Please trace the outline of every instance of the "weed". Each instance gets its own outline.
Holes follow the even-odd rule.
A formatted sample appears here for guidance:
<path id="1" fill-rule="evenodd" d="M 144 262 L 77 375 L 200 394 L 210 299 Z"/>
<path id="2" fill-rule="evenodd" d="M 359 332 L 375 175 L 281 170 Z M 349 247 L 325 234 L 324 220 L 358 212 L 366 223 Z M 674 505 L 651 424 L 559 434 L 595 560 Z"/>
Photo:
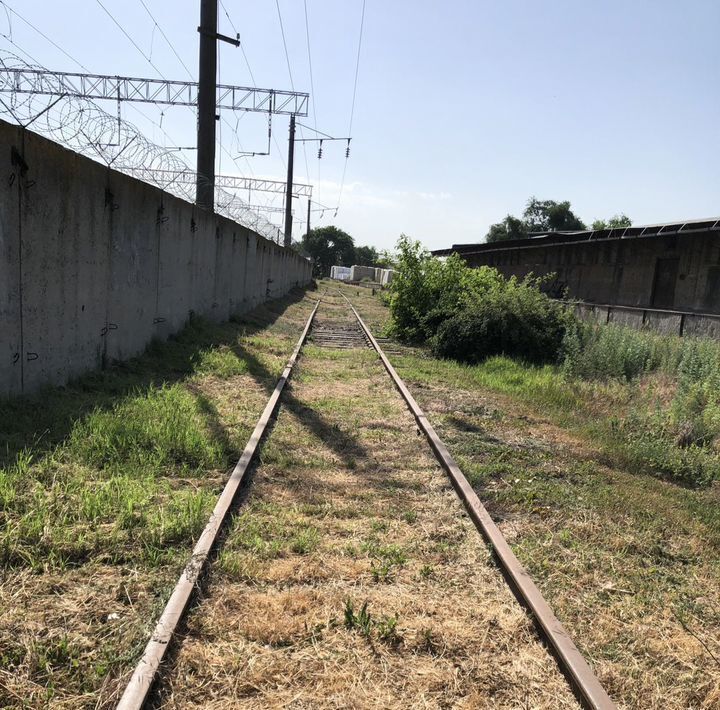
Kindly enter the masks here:
<path id="1" fill-rule="evenodd" d="M 396 645 L 402 640 L 397 630 L 399 618 L 397 613 L 393 616 L 385 616 L 378 619 L 376 623 L 378 638 L 382 641 L 390 645 Z"/>
<path id="2" fill-rule="evenodd" d="M 349 630 L 357 630 L 364 636 L 369 638 L 371 634 L 373 623 L 371 616 L 368 610 L 368 603 L 366 600 L 357 614 L 355 611 L 354 604 L 352 600 L 348 598 L 345 603 L 344 614 L 344 621 L 345 627 Z"/>
<path id="3" fill-rule="evenodd" d="M 414 524 L 417 520 L 418 516 L 416 511 L 411 509 L 407 509 L 409 510 L 403 511 L 402 516 L 403 520 L 409 524 Z"/>
<path id="4" fill-rule="evenodd" d="M 419 574 L 422 579 L 427 579 L 431 578 L 434 574 L 434 570 L 433 566 L 425 564 L 420 568 Z"/>

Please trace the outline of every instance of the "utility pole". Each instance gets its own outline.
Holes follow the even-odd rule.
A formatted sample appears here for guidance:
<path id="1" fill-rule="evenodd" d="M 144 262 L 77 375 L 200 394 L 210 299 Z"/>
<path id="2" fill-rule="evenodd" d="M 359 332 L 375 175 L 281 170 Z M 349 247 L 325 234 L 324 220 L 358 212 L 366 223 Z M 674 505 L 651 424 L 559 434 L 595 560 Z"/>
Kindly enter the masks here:
<path id="1" fill-rule="evenodd" d="M 295 114 L 292 114 L 290 118 L 289 132 L 288 165 L 286 192 L 284 247 L 290 247 L 292 242 L 292 194 L 294 153 L 295 133 Z"/>
<path id="2" fill-rule="evenodd" d="M 214 211 L 215 165 L 216 119 L 217 33 L 217 0 L 201 0 L 200 33 L 199 68 L 198 103 L 197 169 L 196 202 L 200 208 L 210 211 Z"/>
<path id="3" fill-rule="evenodd" d="M 307 225 L 306 232 L 308 235 L 310 231 L 310 227 L 311 205 L 311 200 L 312 199 L 308 198 L 307 211 Z"/>

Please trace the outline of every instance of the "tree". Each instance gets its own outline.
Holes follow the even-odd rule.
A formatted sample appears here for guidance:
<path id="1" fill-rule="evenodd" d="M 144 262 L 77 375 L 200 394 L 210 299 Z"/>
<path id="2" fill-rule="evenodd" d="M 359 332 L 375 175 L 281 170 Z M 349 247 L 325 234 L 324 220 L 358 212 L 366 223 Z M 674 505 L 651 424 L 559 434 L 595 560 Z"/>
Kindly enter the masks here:
<path id="1" fill-rule="evenodd" d="M 523 216 L 525 225 L 528 232 L 536 232 L 581 230 L 586 228 L 585 224 L 572 212 L 570 201 L 557 202 L 553 200 L 539 200 L 532 196 L 528 201 Z"/>
<path id="2" fill-rule="evenodd" d="M 492 224 L 486 236 L 487 243 L 509 240 L 526 238 L 527 234 L 527 230 L 523 221 L 511 215 L 507 215 L 505 219 L 499 223 Z"/>
<path id="3" fill-rule="evenodd" d="M 592 224 L 592 230 L 599 230 L 615 228 L 624 228 L 632 226 L 632 221 L 626 214 L 618 214 L 607 220 L 595 220 Z"/>
<path id="4" fill-rule="evenodd" d="M 378 252 L 374 247 L 368 246 L 355 247 L 354 264 L 364 266 L 376 266 L 378 259 Z"/>
<path id="5" fill-rule="evenodd" d="M 532 232 L 569 231 L 586 229 L 585 224 L 571 211 L 571 205 L 569 201 L 557 202 L 553 200 L 540 200 L 531 196 L 526 205 L 522 220 L 508 214 L 502 222 L 492 224 L 486 236 L 486 243 L 526 238 Z"/>
<path id="6" fill-rule="evenodd" d="M 302 240 L 301 247 L 311 258 L 313 263 L 313 276 L 320 277 L 329 275 L 331 267 L 335 265 L 351 266 L 354 262 L 355 252 L 354 239 L 348 234 L 334 225 L 313 229 L 304 235 Z"/>
<path id="7" fill-rule="evenodd" d="M 376 266 L 383 268 L 396 268 L 397 263 L 398 255 L 390 250 L 380 250 L 376 262 Z"/>

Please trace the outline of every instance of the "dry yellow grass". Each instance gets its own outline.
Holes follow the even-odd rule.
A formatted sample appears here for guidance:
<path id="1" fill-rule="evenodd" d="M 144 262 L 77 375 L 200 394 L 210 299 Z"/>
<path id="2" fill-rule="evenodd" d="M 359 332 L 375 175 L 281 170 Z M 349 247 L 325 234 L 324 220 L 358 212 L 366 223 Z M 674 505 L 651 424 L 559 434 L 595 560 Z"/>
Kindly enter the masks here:
<path id="1" fill-rule="evenodd" d="M 488 708 L 554 708 L 577 707 L 567 684 L 494 565 L 487 550 L 372 350 L 339 351 L 308 346 L 281 406 L 277 421 L 263 450 L 247 500 L 237 514 L 202 597 L 192 613 L 175 659 L 160 687 L 160 706 L 168 708 L 290 707 L 395 708 L 483 707 Z M 353 318 L 340 299 L 326 293 L 317 318 L 336 321 Z"/>
<path id="2" fill-rule="evenodd" d="M 418 355 L 391 359 L 455 457 L 474 482 L 477 492 L 582 652 L 591 662 L 604 686 L 620 707 L 665 710 L 720 708 L 720 566 L 717 528 L 718 484 L 712 489 L 692 489 L 614 465 L 601 446 L 579 427 L 575 428 L 538 404 L 479 385 L 470 369 Z M 366 290 L 348 290 L 364 318 L 379 332 L 389 311 Z M 589 406 L 599 419 L 608 415 L 608 402 L 589 402 Z"/>
<path id="3" fill-rule="evenodd" d="M 81 497 L 76 508 L 70 508 L 66 519 L 52 519 L 53 528 L 39 531 L 39 545 L 56 552 L 85 534 L 99 552 L 63 563 L 39 553 L 27 561 L 15 559 L 0 566 L 0 708 L 80 708 L 115 707 L 124 679 L 134 665 L 192 547 L 191 541 L 159 546 L 152 556 L 145 550 L 142 536 L 146 524 L 127 530 L 113 520 L 85 523 L 80 509 Z M 173 380 L 197 402 L 213 442 L 217 442 L 231 459 L 242 449 L 291 350 L 314 303 L 309 298 L 270 304 L 257 309 L 249 316 L 257 325 L 240 324 L 222 326 L 226 343 L 213 347 L 203 344 L 191 349 L 194 360 L 184 376 L 173 370 L 174 361 L 159 369 L 155 376 Z M 37 501 L 62 501 L 85 486 L 93 492 L 107 481 L 109 474 L 71 456 L 64 448 L 66 440 L 59 440 L 57 451 L 37 452 L 25 476 L 37 481 Z M 177 465 L 155 473 L 148 485 L 156 509 L 192 491 L 202 492 L 210 503 L 225 481 L 228 472 L 216 466 L 189 472 Z M 22 516 L 11 509 L 0 510 L 0 540 L 22 522 Z M 89 414 L 79 409 L 70 390 L 63 405 L 78 422 Z M 145 394 L 139 388 L 118 393 L 116 401 L 125 401 Z M 147 484 L 140 469 L 129 483 L 141 490 Z M 209 510 L 201 511 L 201 530 Z M 31 447 L 42 431 L 27 440 Z M 98 400 L 108 395 L 100 388 Z M 61 401 L 63 391 L 52 395 Z M 18 406 L 38 406 L 32 401 Z M 76 475 L 83 485 L 73 482 Z"/>

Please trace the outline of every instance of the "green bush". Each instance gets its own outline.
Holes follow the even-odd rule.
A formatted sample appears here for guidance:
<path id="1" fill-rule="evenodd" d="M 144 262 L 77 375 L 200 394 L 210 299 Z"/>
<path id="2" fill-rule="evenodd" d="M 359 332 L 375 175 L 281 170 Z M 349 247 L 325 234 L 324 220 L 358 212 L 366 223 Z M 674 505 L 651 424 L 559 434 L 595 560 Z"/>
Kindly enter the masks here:
<path id="1" fill-rule="evenodd" d="M 480 299 L 474 293 L 466 308 L 442 323 L 432 341 L 433 352 L 437 355 L 469 363 L 477 363 L 495 355 L 505 355 L 535 364 L 558 361 L 567 327 L 574 319 L 561 304 L 548 298 L 539 290 L 537 281 L 530 279 L 520 282 L 514 278 L 488 289 Z"/>
<path id="2" fill-rule="evenodd" d="M 470 270 L 459 256 L 453 255 L 444 261 L 433 257 L 417 243 L 402 235 L 398 244 L 398 264 L 391 286 L 390 306 L 393 334 L 403 340 L 413 342 L 425 342 L 435 334 L 440 324 L 460 311 L 472 297 L 482 294 L 503 282 L 502 276 L 495 270 L 488 267 Z"/>
<path id="3" fill-rule="evenodd" d="M 443 261 L 433 257 L 416 242 L 403 235 L 398 244 L 398 261 L 390 301 L 393 334 L 406 341 L 430 342 L 436 355 L 470 363 L 480 362 L 490 356 L 503 354 L 532 362 L 553 362 L 558 359 L 566 329 L 573 326 L 575 319 L 564 307 L 541 292 L 542 281 L 534 278 L 505 280 L 497 270 L 486 266 L 471 269 L 456 253 Z"/>

